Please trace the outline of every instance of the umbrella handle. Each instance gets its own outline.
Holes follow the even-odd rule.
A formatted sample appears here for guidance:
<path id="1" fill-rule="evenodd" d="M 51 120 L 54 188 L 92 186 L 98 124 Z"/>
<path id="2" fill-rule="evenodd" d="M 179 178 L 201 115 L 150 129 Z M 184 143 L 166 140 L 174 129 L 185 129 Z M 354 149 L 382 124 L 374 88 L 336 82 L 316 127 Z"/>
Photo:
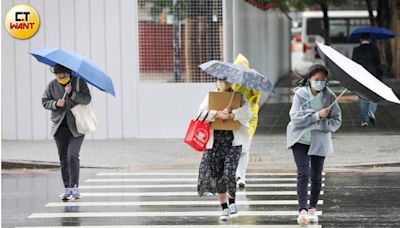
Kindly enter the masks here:
<path id="1" fill-rule="evenodd" d="M 62 99 L 63 101 L 65 99 L 67 92 L 65 91 L 63 96 Z M 71 85 L 71 83 L 68 84 Z"/>
<path id="2" fill-rule="evenodd" d="M 62 98 L 62 100 L 64 100 L 66 96 L 67 92 L 64 92 L 64 94 Z"/>
<path id="3" fill-rule="evenodd" d="M 235 93 L 236 92 L 233 92 L 231 97 L 229 105 L 228 104 L 227 108 L 230 109 L 232 104 Z"/>
<path id="4" fill-rule="evenodd" d="M 346 87 L 343 91 L 335 100 L 328 108 L 331 109 L 332 106 L 337 102 L 339 98 L 343 96 L 345 92 L 347 92 L 348 89 Z"/>

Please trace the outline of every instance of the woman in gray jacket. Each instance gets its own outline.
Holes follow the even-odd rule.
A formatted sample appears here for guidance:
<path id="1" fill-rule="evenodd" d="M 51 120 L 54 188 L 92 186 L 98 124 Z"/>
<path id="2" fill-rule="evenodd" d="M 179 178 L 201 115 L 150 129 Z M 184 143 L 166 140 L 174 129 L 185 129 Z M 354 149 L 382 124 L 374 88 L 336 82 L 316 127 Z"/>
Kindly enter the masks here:
<path id="1" fill-rule="evenodd" d="M 296 87 L 290 114 L 291 120 L 287 127 L 287 147 L 292 149 L 294 158 L 297 168 L 297 194 L 299 206 L 299 215 L 297 220 L 300 225 L 318 222 L 318 218 L 316 208 L 321 188 L 323 166 L 325 157 L 333 152 L 333 146 L 331 137 L 331 133 L 337 131 L 341 125 L 341 110 L 337 103 L 335 94 L 326 86 L 328 73 L 327 69 L 322 65 L 314 65 L 309 69 L 308 73 L 301 78 L 298 89 Z M 311 176 L 311 190 L 310 205 L 307 207 L 307 200 L 308 184 Z"/>
<path id="2" fill-rule="evenodd" d="M 56 78 L 49 83 L 42 97 L 42 103 L 44 108 L 51 111 L 51 115 L 52 129 L 51 133 L 54 137 L 58 150 L 60 161 L 62 177 L 65 189 L 63 193 L 59 197 L 63 200 L 72 200 L 81 198 L 78 190 L 80 165 L 79 156 L 80 148 L 84 139 L 84 135 L 78 132 L 76 126 L 75 119 L 71 111 L 71 108 L 78 104 L 89 104 L 91 100 L 91 97 L 89 89 L 85 81 L 79 79 L 71 76 L 71 70 L 61 65 L 55 65 L 53 68 L 53 73 L 55 74 Z M 79 84 L 79 93 L 77 87 Z"/>

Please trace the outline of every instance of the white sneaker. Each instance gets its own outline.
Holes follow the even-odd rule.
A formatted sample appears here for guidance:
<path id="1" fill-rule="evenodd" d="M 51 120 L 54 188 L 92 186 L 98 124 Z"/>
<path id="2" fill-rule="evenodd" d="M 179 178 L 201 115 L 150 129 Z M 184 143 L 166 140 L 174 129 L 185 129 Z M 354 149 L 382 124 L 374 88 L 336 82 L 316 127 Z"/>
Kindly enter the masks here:
<path id="1" fill-rule="evenodd" d="M 314 208 L 308 210 L 308 214 L 309 222 L 312 223 L 318 223 L 318 219 L 317 210 Z"/>
<path id="2" fill-rule="evenodd" d="M 368 123 L 366 122 L 362 122 L 361 125 L 361 127 L 367 127 L 368 125 Z"/>
<path id="3" fill-rule="evenodd" d="M 229 219 L 230 214 L 230 210 L 227 208 L 225 209 L 224 209 L 221 216 L 219 217 L 220 221 L 228 221 Z"/>
<path id="4" fill-rule="evenodd" d="M 237 218 L 239 216 L 238 213 L 237 207 L 236 204 L 232 204 L 230 205 L 229 206 L 230 214 L 230 218 Z"/>
<path id="5" fill-rule="evenodd" d="M 299 217 L 298 215 L 297 221 L 299 225 L 307 225 L 309 222 L 309 217 L 307 211 L 303 209 L 303 211 L 302 209 L 299 213 Z"/>
<path id="6" fill-rule="evenodd" d="M 61 200 L 65 201 L 73 199 L 72 198 L 72 190 L 69 188 L 65 188 L 64 192 L 59 196 Z"/>
<path id="7" fill-rule="evenodd" d="M 237 180 L 237 186 L 240 188 L 245 188 L 246 182 L 245 184 L 245 180 L 238 177 Z"/>
<path id="8" fill-rule="evenodd" d="M 75 187 L 71 189 L 71 200 L 81 199 L 82 198 L 80 194 L 79 189 L 78 187 Z"/>
<path id="9" fill-rule="evenodd" d="M 374 113 L 370 110 L 368 112 L 370 122 L 374 125 L 376 125 L 376 118 Z"/>

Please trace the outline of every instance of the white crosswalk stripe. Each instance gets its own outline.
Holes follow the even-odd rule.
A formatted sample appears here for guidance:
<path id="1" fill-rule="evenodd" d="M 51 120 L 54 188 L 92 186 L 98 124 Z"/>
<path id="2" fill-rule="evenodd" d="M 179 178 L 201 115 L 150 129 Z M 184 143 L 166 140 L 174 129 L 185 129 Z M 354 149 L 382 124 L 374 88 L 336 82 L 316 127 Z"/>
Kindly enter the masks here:
<path id="1" fill-rule="evenodd" d="M 85 181 L 87 182 L 197 182 L 197 178 L 121 178 L 117 179 L 89 179 Z M 297 178 L 246 178 L 246 182 L 280 182 L 293 181 L 293 182 L 297 181 Z M 322 181 L 326 180 L 322 177 Z"/>
<path id="2" fill-rule="evenodd" d="M 198 228 L 196 227 L 205 228 L 224 227 L 235 228 L 260 228 L 258 227 L 267 228 L 297 228 L 300 226 L 296 225 L 145 225 L 147 226 L 139 225 L 97 225 L 95 226 L 68 226 L 68 228 L 122 228 L 144 228 L 142 227 L 151 228 Z M 30 226 L 32 227 L 15 227 L 18 228 L 44 228 L 42 227 L 51 228 L 62 228 L 65 226 L 44 226 L 36 227 Z M 320 225 L 307 225 L 307 228 L 322 228 L 322 226 Z"/>
<path id="3" fill-rule="evenodd" d="M 155 212 L 82 212 L 76 213 L 72 212 L 66 213 L 34 213 L 27 218 L 56 218 L 71 217 L 69 218 L 78 217 L 138 217 L 178 217 L 187 216 L 191 217 L 206 216 L 217 216 L 221 215 L 221 211 L 196 211 L 190 212 L 186 211 L 180 212 L 172 212 L 159 211 Z M 296 211 L 242 211 L 238 214 L 241 216 L 295 216 L 299 213 Z M 318 215 L 322 215 L 322 211 L 317 211 Z"/>
<path id="4" fill-rule="evenodd" d="M 102 172 L 96 174 L 96 178 L 86 179 L 86 185 L 80 186 L 82 199 L 77 201 L 61 202 L 50 202 L 45 205 L 46 211 L 31 214 L 28 218 L 35 221 L 43 221 L 43 226 L 30 226 L 33 227 L 63 227 L 45 222 L 56 219 L 71 218 L 78 218 L 82 221 L 88 221 L 82 226 L 74 227 L 102 227 L 106 228 L 145 227 L 161 228 L 170 227 L 214 227 L 225 226 L 224 224 L 206 225 L 201 225 L 205 220 L 201 217 L 215 217 L 216 221 L 221 212 L 218 200 L 215 196 L 199 198 L 197 191 L 197 172 L 191 172 L 182 173 L 177 172 Z M 238 190 L 236 203 L 239 208 L 239 217 L 259 218 L 280 217 L 284 224 L 279 225 L 257 224 L 241 225 L 237 227 L 271 227 L 284 228 L 299 227 L 293 222 L 298 214 L 297 208 L 296 173 L 286 172 L 275 173 L 259 172 L 248 173 L 245 192 Z M 142 218 L 153 218 L 160 217 L 165 218 L 153 224 L 148 222 L 144 226 L 141 222 L 134 224 Z M 181 225 L 166 225 L 157 223 L 180 217 Z M 81 208 L 77 210 L 70 210 L 66 212 L 61 212 L 56 208 Z M 104 220 L 101 224 L 90 224 L 93 218 Z M 122 218 L 131 218 L 128 225 Z M 320 228 L 320 225 L 311 225 L 307 227 Z M 324 202 L 322 198 L 318 203 L 323 206 Z M 324 191 L 320 191 L 321 199 L 324 195 Z M 318 215 L 322 215 L 323 211 L 318 211 Z M 268 218 L 261 221 L 269 221 Z M 236 227 L 235 224 L 228 227 Z M 197 217 L 199 222 L 195 223 Z M 120 226 L 117 221 L 121 221 Z M 325 176 L 322 181 L 325 182 Z M 112 223 L 108 219 L 112 219 Z"/>
<path id="5" fill-rule="evenodd" d="M 80 189 L 131 189 L 152 188 L 197 188 L 197 184 L 163 184 L 165 185 L 160 184 L 156 185 L 152 184 L 147 184 L 145 185 L 84 185 L 80 186 Z M 295 183 L 272 183 L 268 184 L 246 184 L 246 188 L 248 189 L 255 188 L 268 188 L 289 187 L 295 187 L 298 185 Z M 322 183 L 322 187 L 326 186 Z M 310 188 L 311 184 L 309 184 Z"/>
<path id="6" fill-rule="evenodd" d="M 113 172 L 111 173 L 99 173 L 95 175 L 100 176 L 198 176 L 198 173 L 160 173 L 142 173 L 138 172 L 134 173 L 128 172 Z M 246 175 L 247 177 L 252 176 L 295 176 L 298 174 L 293 172 L 294 173 L 247 173 Z M 325 176 L 325 173 L 322 173 L 323 176 Z"/>
<path id="7" fill-rule="evenodd" d="M 108 202 L 110 201 L 102 202 L 57 202 L 49 203 L 44 206 L 49 207 L 68 207 L 75 206 L 82 207 L 111 206 L 167 206 L 190 205 L 197 205 L 195 206 L 204 205 L 219 205 L 219 202 L 215 200 L 209 201 L 202 201 L 199 200 L 195 201 L 141 201 L 119 202 L 121 201 L 115 202 Z M 235 203 L 238 205 L 296 205 L 298 204 L 297 200 L 261 200 L 243 201 L 237 200 Z M 323 199 L 318 202 L 321 205 L 323 205 Z"/>
<path id="8" fill-rule="evenodd" d="M 196 192 L 88 192 L 90 193 L 85 192 L 80 194 L 84 197 L 112 197 L 133 196 L 196 196 L 199 194 Z M 257 196 L 266 196 L 277 195 L 281 196 L 292 195 L 297 195 L 297 191 L 248 191 L 244 192 L 237 192 L 236 195 Z M 325 194 L 323 193 L 325 192 L 321 191 L 321 195 Z M 310 194 L 310 192 L 307 193 Z"/>

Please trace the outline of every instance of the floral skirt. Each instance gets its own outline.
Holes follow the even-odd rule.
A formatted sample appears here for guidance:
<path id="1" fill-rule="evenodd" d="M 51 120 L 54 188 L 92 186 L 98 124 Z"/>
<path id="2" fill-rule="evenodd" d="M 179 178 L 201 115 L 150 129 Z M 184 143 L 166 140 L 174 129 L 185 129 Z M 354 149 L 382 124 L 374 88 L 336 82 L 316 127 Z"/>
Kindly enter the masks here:
<path id="1" fill-rule="evenodd" d="M 232 199 L 235 197 L 236 189 L 236 171 L 239 162 L 242 146 L 232 146 L 232 142 L 234 138 L 232 131 L 214 130 L 214 143 L 212 149 L 206 149 L 204 153 L 200 164 L 198 182 L 198 193 L 200 197 L 209 194 L 224 193 L 228 192 Z"/>

